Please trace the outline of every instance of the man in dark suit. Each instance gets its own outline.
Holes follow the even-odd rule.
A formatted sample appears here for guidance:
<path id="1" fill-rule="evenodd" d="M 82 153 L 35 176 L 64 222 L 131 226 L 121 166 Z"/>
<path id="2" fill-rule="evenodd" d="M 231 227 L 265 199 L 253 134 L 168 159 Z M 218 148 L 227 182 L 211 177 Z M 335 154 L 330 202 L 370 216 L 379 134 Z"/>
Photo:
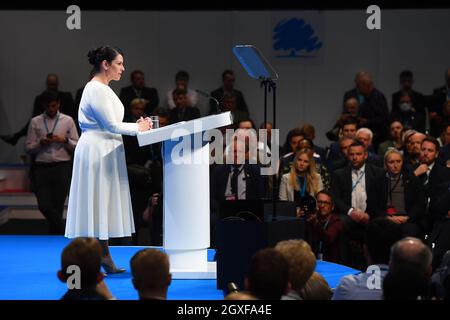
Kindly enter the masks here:
<path id="1" fill-rule="evenodd" d="M 122 88 L 120 92 L 120 98 L 125 108 L 125 114 L 127 115 L 129 112 L 130 104 L 133 99 L 137 98 L 146 100 L 145 114 L 149 116 L 153 111 L 159 104 L 159 98 L 157 90 L 155 88 L 147 87 L 145 85 L 145 76 L 143 71 L 139 70 L 134 70 L 131 74 L 131 81 L 132 85 Z"/>
<path id="2" fill-rule="evenodd" d="M 354 97 L 360 102 L 359 113 L 359 125 L 371 129 L 374 134 L 373 143 L 376 151 L 379 144 L 388 137 L 388 130 L 387 126 L 389 113 L 386 99 L 383 93 L 375 88 L 372 78 L 369 73 L 363 71 L 357 74 L 355 80 L 355 88 L 346 92 L 344 96 L 344 104 L 349 98 Z"/>
<path id="3" fill-rule="evenodd" d="M 344 223 L 345 235 L 349 240 L 343 242 L 351 246 L 343 248 L 345 252 L 343 256 L 348 265 L 361 269 L 366 268 L 366 263 L 362 251 L 362 244 L 364 240 L 365 227 L 370 220 L 380 216 L 385 216 L 385 212 L 383 207 L 381 193 L 384 181 L 384 170 L 367 163 L 368 153 L 363 144 L 357 141 L 350 145 L 348 149 L 349 166 L 336 170 L 333 175 L 331 190 L 335 200 L 336 213 L 340 214 Z"/>
<path id="4" fill-rule="evenodd" d="M 248 108 L 243 95 L 241 91 L 234 89 L 235 80 L 235 76 L 233 70 L 225 70 L 222 74 L 222 80 L 223 86 L 211 92 L 211 96 L 215 98 L 218 101 L 222 101 L 223 96 L 227 93 L 233 94 L 236 98 L 236 109 L 244 112 L 248 113 Z M 210 109 L 208 114 L 213 114 L 217 113 L 217 106 L 215 102 L 211 100 L 210 105 Z"/>
<path id="5" fill-rule="evenodd" d="M 412 89 L 413 79 L 413 73 L 409 70 L 405 70 L 400 73 L 400 85 L 402 89 L 392 94 L 391 115 L 391 119 L 405 120 L 409 118 L 409 122 L 401 121 L 403 125 L 409 124 L 409 127 L 421 132 L 425 132 L 425 122 L 426 118 L 425 113 L 425 98 L 423 94 Z"/>
<path id="6" fill-rule="evenodd" d="M 47 91 L 55 92 L 58 96 L 60 103 L 60 112 L 69 116 L 73 119 L 75 123 L 78 123 L 78 113 L 75 107 L 73 98 L 71 92 L 65 92 L 59 91 L 59 80 L 57 74 L 48 74 L 46 80 L 46 85 L 47 89 L 42 93 L 35 97 L 31 119 L 43 113 L 47 104 L 43 102 Z M 24 127 L 19 131 L 11 135 L 5 136 L 0 137 L 6 142 L 12 145 L 16 145 L 18 140 L 22 137 L 26 136 L 30 122 L 29 120 Z"/>
<path id="7" fill-rule="evenodd" d="M 441 134 L 440 129 L 441 128 L 440 124 L 442 121 L 444 115 L 443 113 L 444 105 L 446 101 L 450 100 L 450 67 L 445 74 L 445 80 L 446 84 L 444 86 L 434 89 L 431 98 L 429 110 L 430 126 L 430 132 L 432 136 L 437 137 Z"/>
<path id="8" fill-rule="evenodd" d="M 200 110 L 196 107 L 192 107 L 188 105 L 187 92 L 185 89 L 175 89 L 173 92 L 173 99 L 176 107 L 169 111 L 170 119 L 171 124 L 183 121 L 187 121 L 195 119 L 200 118 Z"/>
<path id="9" fill-rule="evenodd" d="M 439 215 L 438 213 L 440 209 L 435 205 L 442 194 L 446 192 L 446 189 L 450 180 L 450 169 L 439 164 L 436 160 L 438 156 L 439 144 L 435 138 L 431 137 L 427 137 L 421 142 L 420 160 L 421 164 L 415 169 L 414 173 L 420 180 L 424 186 L 426 196 L 429 200 L 429 212 L 427 220 L 427 231 L 430 232 L 435 221 L 439 219 Z"/>
<path id="10" fill-rule="evenodd" d="M 385 184 L 385 188 L 381 191 L 383 194 L 383 204 L 385 205 L 388 218 L 395 223 L 401 226 L 402 232 L 404 236 L 409 236 L 423 239 L 424 231 L 423 219 L 425 215 L 426 203 L 425 191 L 423 185 L 417 177 L 403 169 L 403 158 L 401 153 L 395 149 L 390 149 L 385 153 L 384 161 L 386 169 Z"/>

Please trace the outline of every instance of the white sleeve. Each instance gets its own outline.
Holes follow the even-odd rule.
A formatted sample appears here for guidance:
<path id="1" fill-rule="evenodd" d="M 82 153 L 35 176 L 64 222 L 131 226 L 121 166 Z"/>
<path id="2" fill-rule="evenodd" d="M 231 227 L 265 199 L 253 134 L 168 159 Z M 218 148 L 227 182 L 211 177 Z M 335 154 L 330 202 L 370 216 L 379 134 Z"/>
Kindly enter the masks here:
<path id="1" fill-rule="evenodd" d="M 91 90 L 91 107 L 95 118 L 98 122 L 99 126 L 108 131 L 112 133 L 125 135 L 136 136 L 138 131 L 138 125 L 135 123 L 129 123 L 119 122 L 115 119 L 114 114 L 114 107 L 113 102 L 109 96 L 106 88 L 100 88 L 92 92 Z"/>

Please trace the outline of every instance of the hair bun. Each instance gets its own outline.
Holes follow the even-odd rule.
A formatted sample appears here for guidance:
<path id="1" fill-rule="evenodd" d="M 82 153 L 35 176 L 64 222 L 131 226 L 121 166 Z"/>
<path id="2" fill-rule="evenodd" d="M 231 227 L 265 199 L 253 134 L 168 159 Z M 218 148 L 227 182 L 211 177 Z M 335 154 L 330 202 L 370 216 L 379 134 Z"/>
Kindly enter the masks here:
<path id="1" fill-rule="evenodd" d="M 101 54 L 101 49 L 103 48 L 99 47 L 101 48 L 94 49 L 89 51 L 87 56 L 88 56 L 89 63 L 95 66 L 97 64 L 98 64 Z"/>

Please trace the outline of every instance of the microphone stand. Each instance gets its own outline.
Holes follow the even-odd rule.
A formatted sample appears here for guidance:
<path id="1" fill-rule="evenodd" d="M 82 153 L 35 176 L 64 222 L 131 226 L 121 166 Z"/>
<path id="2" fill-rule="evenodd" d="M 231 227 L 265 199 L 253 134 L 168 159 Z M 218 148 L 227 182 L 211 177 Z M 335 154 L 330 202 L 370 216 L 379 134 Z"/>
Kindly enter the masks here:
<path id="1" fill-rule="evenodd" d="M 273 128 L 276 128 L 276 83 L 272 79 L 268 78 L 260 78 L 261 82 L 259 86 L 264 87 L 264 122 L 267 131 L 267 96 L 272 90 L 273 104 Z M 277 221 L 277 213 L 276 192 L 276 188 L 275 188 L 277 181 L 276 174 L 272 174 L 272 211 L 273 209 L 272 221 Z M 266 155 L 268 151 L 264 150 L 264 154 Z M 265 143 L 264 149 L 266 149 L 266 145 Z M 274 147 L 272 144 L 272 148 Z"/>

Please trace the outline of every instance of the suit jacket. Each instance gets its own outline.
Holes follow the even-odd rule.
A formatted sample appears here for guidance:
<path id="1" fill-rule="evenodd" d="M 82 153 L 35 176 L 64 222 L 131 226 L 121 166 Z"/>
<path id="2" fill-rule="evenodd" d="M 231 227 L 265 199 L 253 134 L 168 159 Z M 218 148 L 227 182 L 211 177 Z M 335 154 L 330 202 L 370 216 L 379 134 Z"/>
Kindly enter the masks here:
<path id="1" fill-rule="evenodd" d="M 434 165 L 430 172 L 428 182 L 425 186 L 425 195 L 430 198 L 430 214 L 434 217 L 438 217 L 441 210 L 436 204 L 439 200 L 442 195 L 446 192 L 449 186 L 450 182 L 450 169 L 441 165 L 436 161 Z M 426 180 L 426 172 L 418 177 L 422 184 L 424 184 Z"/>
<path id="2" fill-rule="evenodd" d="M 384 184 L 384 170 L 373 165 L 366 163 L 365 172 L 365 179 L 367 198 L 367 206 L 366 211 L 370 216 L 371 219 L 380 216 L 384 216 L 385 214 L 381 190 L 383 190 Z M 347 166 L 334 172 L 332 180 L 332 185 L 331 190 L 335 203 L 335 209 L 337 213 L 346 215 L 352 206 L 352 186 L 351 167 Z"/>
<path id="3" fill-rule="evenodd" d="M 246 103 L 243 95 L 241 91 L 234 89 L 234 93 L 236 96 L 236 109 L 242 111 L 249 113 L 248 112 L 248 107 Z M 224 94 L 224 90 L 223 87 L 221 87 L 211 92 L 210 95 L 219 101 L 220 104 L 222 98 Z M 217 107 L 216 103 L 212 100 L 210 102 L 210 107 L 208 115 L 209 114 L 213 114 L 217 113 Z"/>
<path id="4" fill-rule="evenodd" d="M 146 87 L 142 88 L 140 97 L 137 96 L 132 86 L 128 86 L 121 89 L 119 97 L 123 104 L 125 108 L 125 116 L 130 112 L 128 112 L 130 105 L 131 101 L 136 98 L 140 98 L 145 99 L 149 101 L 145 109 L 145 114 L 148 116 L 152 115 L 153 110 L 159 105 L 159 98 L 157 90 L 154 88 Z"/>
<path id="5" fill-rule="evenodd" d="M 426 207 L 426 203 L 425 190 L 423 185 L 419 179 L 415 176 L 405 171 L 402 176 L 402 181 L 404 188 L 404 201 L 405 209 L 411 221 L 417 221 L 423 218 L 425 214 Z M 385 174 L 384 183 L 384 187 L 382 191 L 384 210 L 388 209 L 387 208 L 389 189 L 389 177 Z"/>
<path id="6" fill-rule="evenodd" d="M 260 199 L 266 194 L 264 189 L 265 183 L 260 171 L 260 165 L 256 164 L 244 164 L 244 168 L 243 170 L 246 177 L 245 181 L 246 183 L 246 200 L 255 200 Z M 225 200 L 225 193 L 229 176 L 231 173 L 231 165 L 225 164 L 215 166 L 211 175 L 211 198 L 220 203 L 221 201 Z"/>
<path id="7" fill-rule="evenodd" d="M 365 97 L 365 101 L 359 108 L 359 112 L 358 116 L 367 119 L 367 123 L 365 126 L 372 130 L 374 134 L 374 145 L 377 147 L 379 143 L 385 140 L 388 136 L 388 130 L 387 125 L 389 118 L 389 113 L 388 108 L 387 101 L 383 93 L 376 89 L 375 89 L 368 95 L 370 96 Z M 346 92 L 344 96 L 344 102 L 350 98 L 356 98 L 358 101 L 358 92 L 356 88 Z"/>
<path id="8" fill-rule="evenodd" d="M 169 111 L 169 120 L 170 124 L 171 124 L 183 121 L 187 121 L 195 119 L 200 118 L 200 112 L 198 108 L 197 107 L 193 107 L 187 106 L 185 109 L 183 116 L 181 117 L 179 113 L 179 108 L 177 107 Z"/>

